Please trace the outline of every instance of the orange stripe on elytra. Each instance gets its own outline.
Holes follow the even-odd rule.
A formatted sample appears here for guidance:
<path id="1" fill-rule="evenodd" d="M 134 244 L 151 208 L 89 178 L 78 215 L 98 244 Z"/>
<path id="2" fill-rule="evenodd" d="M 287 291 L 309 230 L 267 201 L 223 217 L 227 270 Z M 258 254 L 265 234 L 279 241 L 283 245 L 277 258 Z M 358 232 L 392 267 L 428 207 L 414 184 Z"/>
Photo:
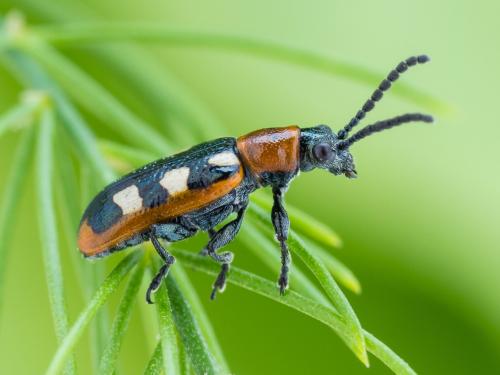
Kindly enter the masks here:
<path id="1" fill-rule="evenodd" d="M 139 233 L 143 232 L 153 224 L 168 220 L 203 207 L 220 198 L 228 193 L 240 184 L 244 176 L 243 168 L 241 166 L 238 172 L 225 180 L 217 182 L 204 189 L 195 189 L 189 190 L 169 198 L 165 204 L 151 209 L 145 209 L 139 212 L 132 214 L 123 216 L 117 223 L 102 233 L 95 233 L 85 220 L 80 227 L 78 239 L 78 245 L 81 252 L 87 256 L 93 256 L 108 250 Z"/>

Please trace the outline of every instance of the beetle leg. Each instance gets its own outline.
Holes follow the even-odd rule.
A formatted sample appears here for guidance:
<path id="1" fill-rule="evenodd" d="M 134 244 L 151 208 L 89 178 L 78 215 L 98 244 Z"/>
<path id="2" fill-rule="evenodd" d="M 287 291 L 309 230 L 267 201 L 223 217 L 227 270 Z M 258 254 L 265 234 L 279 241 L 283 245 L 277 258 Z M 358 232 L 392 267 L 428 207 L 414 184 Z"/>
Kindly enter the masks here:
<path id="1" fill-rule="evenodd" d="M 151 298 L 151 294 L 157 291 L 161 284 L 163 280 L 166 276 L 171 265 L 175 262 L 175 258 L 165 250 L 165 249 L 160 243 L 153 231 L 151 231 L 149 235 L 151 241 L 154 247 L 159 255 L 165 263 L 164 264 L 157 273 L 151 282 L 146 293 L 146 300 L 149 304 L 153 304 Z"/>
<path id="2" fill-rule="evenodd" d="M 210 239 L 212 239 L 215 235 L 217 233 L 215 229 L 212 228 L 208 230 L 208 234 Z"/>
<path id="3" fill-rule="evenodd" d="M 218 232 L 214 229 L 212 228 L 207 230 L 209 238 L 210 239 L 212 239 L 215 235 Z M 208 254 L 208 250 L 206 247 L 202 249 L 199 254 L 203 256 L 207 256 Z"/>
<path id="4" fill-rule="evenodd" d="M 280 187 L 273 188 L 273 197 L 274 203 L 272 209 L 272 222 L 275 230 L 276 238 L 279 241 L 281 249 L 281 263 L 282 263 L 280 275 L 278 282 L 278 285 L 280 289 L 280 294 L 284 295 L 285 291 L 288 287 L 288 278 L 290 259 L 290 255 L 286 241 L 287 241 L 290 222 L 286 211 L 283 204 L 284 189 Z"/>
<path id="5" fill-rule="evenodd" d="M 210 296 L 212 300 L 214 299 L 218 289 L 221 293 L 224 290 L 228 271 L 229 271 L 229 266 L 233 259 L 233 253 L 229 252 L 225 252 L 218 254 L 216 251 L 226 245 L 234 239 L 240 228 L 247 205 L 246 201 L 239 209 L 237 213 L 237 217 L 232 221 L 228 223 L 219 230 L 212 233 L 211 238 L 204 250 L 210 256 L 218 263 L 221 264 L 221 270 L 214 283 L 212 292 Z"/>

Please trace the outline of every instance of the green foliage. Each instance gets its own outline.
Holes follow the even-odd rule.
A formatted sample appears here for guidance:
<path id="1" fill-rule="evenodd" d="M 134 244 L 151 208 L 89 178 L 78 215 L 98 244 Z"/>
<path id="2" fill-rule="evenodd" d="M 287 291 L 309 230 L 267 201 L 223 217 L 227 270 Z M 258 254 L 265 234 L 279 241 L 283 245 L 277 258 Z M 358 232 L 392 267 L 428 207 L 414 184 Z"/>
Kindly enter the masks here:
<path id="1" fill-rule="evenodd" d="M 100 374 L 107 374 L 111 375 L 114 373 L 121 345 L 125 335 L 130 319 L 135 300 L 140 287 L 144 272 L 144 265 L 141 263 L 136 269 L 130 279 L 128 285 L 118 309 L 113 325 L 110 338 L 107 346 L 102 355 L 99 371 Z"/>
<path id="2" fill-rule="evenodd" d="M 91 43 L 101 43 L 109 41 L 128 41 L 153 42 L 182 47 L 198 47 L 236 51 L 258 56 L 270 58 L 324 72 L 329 74 L 341 76 L 357 82 L 373 86 L 379 83 L 380 75 L 364 68 L 317 53 L 286 45 L 260 40 L 236 36 L 197 32 L 167 28 L 157 25 L 129 24 L 73 24 L 71 25 L 55 25 L 37 28 L 36 31 L 43 39 L 53 43 L 74 45 L 78 43 L 84 44 Z M 394 91 L 398 95 L 434 110 L 445 110 L 447 105 L 427 94 L 401 83 Z"/>
<path id="3" fill-rule="evenodd" d="M 47 374 L 57 374 L 61 372 L 62 367 L 83 334 L 86 328 L 101 307 L 116 290 L 121 282 L 133 268 L 140 259 L 142 252 L 133 252 L 121 261 L 103 282 L 79 317 L 66 335 L 54 356 L 47 370 Z"/>
<path id="4" fill-rule="evenodd" d="M 207 344 L 196 321 L 191 309 L 184 298 L 175 280 L 171 277 L 167 281 L 168 292 L 171 297 L 172 310 L 175 323 L 178 329 L 181 340 L 189 359 L 195 373 L 211 374 L 215 374 L 220 372 L 219 366 L 215 360 L 215 356 L 211 353 Z"/>
<path id="5" fill-rule="evenodd" d="M 311 317 L 323 323 L 331 328 L 343 338 L 349 341 L 353 334 L 352 329 L 348 327 L 345 317 L 341 315 L 338 311 L 331 307 L 326 306 L 300 294 L 291 290 L 284 296 L 280 296 L 274 283 L 252 273 L 232 267 L 231 277 L 228 280 L 229 283 L 236 285 L 285 305 Z M 374 354 L 391 369 L 398 374 L 416 374 L 400 357 L 368 332 L 363 331 L 364 338 L 367 342 L 367 349 Z M 182 261 L 186 267 L 212 275 L 217 275 L 218 271 L 217 266 L 213 264 L 209 260 L 193 254 L 187 251 L 177 250 L 174 255 Z"/>
<path id="6" fill-rule="evenodd" d="M 39 136 L 36 155 L 37 165 L 38 194 L 37 199 L 39 206 L 39 225 L 42 242 L 43 257 L 49 295 L 56 335 L 57 339 L 61 343 L 68 333 L 68 318 L 64 298 L 64 289 L 63 274 L 60 259 L 60 255 L 57 236 L 57 225 L 55 215 L 55 206 L 53 198 L 54 193 L 52 184 L 53 178 L 53 136 L 55 123 L 52 109 L 48 107 L 42 111 L 40 123 Z M 71 362 L 66 372 L 74 374 L 74 366 Z"/>
<path id="7" fill-rule="evenodd" d="M 34 130 L 31 126 L 29 129 L 25 130 L 20 141 L 15 154 L 12 160 L 11 171 L 6 181 L 5 191 L 0 206 L 0 298 L 3 292 L 6 268 L 8 258 L 8 251 L 10 246 L 8 233 L 11 231 L 14 224 L 13 215 L 23 194 L 26 175 L 26 171 L 29 170 L 30 158 L 34 141 Z M 2 311 L 0 306 L 0 319 Z"/>
<path id="8" fill-rule="evenodd" d="M 98 313 L 128 274 L 132 273 L 115 316 L 109 339 L 102 351 L 94 354 L 100 362 L 100 373 L 114 374 L 119 361 L 119 353 L 136 301 L 144 302 L 136 297 L 145 269 L 151 274 L 152 266 L 147 249 L 132 252 L 121 261 L 97 289 L 75 323 L 69 328 L 59 251 L 59 232 L 65 231 L 69 243 L 75 240 L 71 230 L 79 215 L 77 204 L 60 210 L 72 225 L 63 225 L 58 221 L 54 196 L 56 191 L 85 200 L 90 185 L 97 179 L 99 187 L 118 176 L 112 166 L 121 172 L 149 161 L 177 147 L 124 105 L 82 67 L 71 61 L 53 46 L 62 43 L 77 47 L 83 43 L 100 43 L 116 41 L 153 41 L 170 45 L 211 48 L 220 48 L 273 58 L 341 76 L 358 82 L 372 84 L 379 76 L 371 72 L 318 54 L 268 42 L 231 36 L 195 33 L 141 25 L 53 25 L 29 30 L 18 15 L 10 15 L 0 33 L 2 62 L 27 88 L 41 90 L 48 100 L 42 104 L 23 103 L 0 118 L 0 134 L 20 121 L 29 122 L 13 162 L 0 215 L 0 265 L 4 264 L 8 245 L 4 233 L 9 230 L 10 221 L 6 219 L 17 203 L 17 193 L 23 185 L 30 154 L 36 155 L 37 189 L 44 264 L 56 334 L 60 344 L 46 373 L 75 372 L 72 355 L 84 333 Z M 413 374 L 411 368 L 390 349 L 362 328 L 360 321 L 336 281 L 358 293 L 361 285 L 352 272 L 329 253 L 341 244 L 339 237 L 328 227 L 300 210 L 289 207 L 294 229 L 290 234 L 289 244 L 292 251 L 312 273 L 321 288 L 297 266 L 292 275 L 292 288 L 284 297 L 279 296 L 274 282 L 233 267 L 228 282 L 283 304 L 325 324 L 334 330 L 362 362 L 368 367 L 367 349 L 397 374 Z M 174 247 L 178 262 L 156 295 L 160 339 L 146 368 L 147 374 L 222 373 L 230 372 L 215 333 L 183 266 L 212 275 L 219 271 L 213 262 Z M 278 254 L 272 242 L 265 212 L 271 204 L 264 195 L 256 195 L 241 235 L 247 246 L 269 266 L 277 265 Z M 215 131 L 221 128 L 214 116 L 169 77 L 178 91 L 169 91 L 168 97 L 173 117 L 189 130 L 195 139 L 200 127 L 200 119 L 206 114 Z M 153 83 L 155 77 L 148 76 L 150 70 L 131 65 L 126 68 L 135 74 L 152 103 L 159 102 L 163 95 Z M 96 138 L 82 110 L 124 140 L 124 144 Z M 429 107 L 440 107 L 439 101 L 406 86 L 399 86 L 399 95 Z M 67 152 L 73 148 L 78 151 L 74 167 L 69 155 L 57 156 L 66 160 L 54 160 L 56 149 L 53 132 L 58 133 L 58 141 Z M 83 280 L 82 285 L 92 285 L 93 276 L 83 272 L 75 261 L 75 269 Z M 33 134 L 36 126 L 38 131 L 37 148 L 33 148 Z M 59 178 L 54 180 L 54 165 L 60 166 Z M 0 266 L 0 293 L 4 270 Z M 105 327 L 97 331 L 101 336 L 105 334 Z M 148 255 L 141 261 L 144 251 Z"/>
<path id="9" fill-rule="evenodd" d="M 292 253 L 299 257 L 315 276 L 323 288 L 325 292 L 344 319 L 349 332 L 348 336 L 342 337 L 346 343 L 362 362 L 368 367 L 369 365 L 364 339 L 360 322 L 346 298 L 336 283 L 333 277 L 324 264 L 319 260 L 317 256 L 304 247 L 302 240 L 292 231 L 289 232 L 288 244 Z M 267 216 L 263 210 L 252 205 L 249 209 L 251 215 L 265 225 L 267 222 Z"/>
<path id="10" fill-rule="evenodd" d="M 180 373 L 180 361 L 177 336 L 174 325 L 174 321 L 169 293 L 167 294 L 166 286 L 164 283 L 159 289 L 156 295 L 156 305 L 160 332 L 161 350 L 162 348 L 163 369 L 165 374 L 175 374 Z"/>

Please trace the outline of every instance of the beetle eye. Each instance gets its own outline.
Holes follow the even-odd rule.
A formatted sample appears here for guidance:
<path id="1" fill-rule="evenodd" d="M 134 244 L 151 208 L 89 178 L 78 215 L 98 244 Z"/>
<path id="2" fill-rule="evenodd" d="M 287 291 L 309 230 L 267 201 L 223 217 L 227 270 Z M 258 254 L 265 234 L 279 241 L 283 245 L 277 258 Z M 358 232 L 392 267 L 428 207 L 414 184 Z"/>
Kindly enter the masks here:
<path id="1" fill-rule="evenodd" d="M 313 148 L 313 154 L 316 159 L 321 162 L 324 162 L 332 159 L 333 153 L 330 144 L 326 143 L 322 143 L 315 145 Z"/>

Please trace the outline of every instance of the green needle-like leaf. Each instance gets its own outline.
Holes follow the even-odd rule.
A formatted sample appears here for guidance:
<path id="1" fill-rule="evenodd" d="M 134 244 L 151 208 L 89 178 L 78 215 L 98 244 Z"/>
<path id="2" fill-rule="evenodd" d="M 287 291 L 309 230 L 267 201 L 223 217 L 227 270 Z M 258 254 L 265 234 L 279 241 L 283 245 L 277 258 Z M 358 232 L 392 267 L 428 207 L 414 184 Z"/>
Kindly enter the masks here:
<path id="1" fill-rule="evenodd" d="M 357 278 L 351 270 L 345 265 L 328 252 L 323 249 L 310 241 L 306 242 L 308 248 L 310 248 L 322 261 L 334 277 L 339 283 L 353 292 L 357 294 L 361 293 L 361 284 Z"/>
<path id="2" fill-rule="evenodd" d="M 54 191 L 52 184 L 53 180 L 53 147 L 54 115 L 51 108 L 47 107 L 43 112 L 41 116 L 40 128 L 37 149 L 37 178 L 38 186 L 37 193 L 39 224 L 45 270 L 49 297 L 57 339 L 60 343 L 68 333 L 68 319 L 64 294 L 64 286 L 63 275 L 60 258 L 57 234 L 57 225 L 55 216 Z M 66 372 L 74 373 L 74 364 L 72 359 Z"/>
<path id="3" fill-rule="evenodd" d="M 144 372 L 144 375 L 158 375 L 162 373 L 163 367 L 162 365 L 163 361 L 161 343 L 158 343 L 148 363 Z"/>
<path id="4" fill-rule="evenodd" d="M 334 75 L 339 76 L 374 87 L 384 77 L 367 69 L 334 58 L 320 53 L 309 51 L 305 49 L 274 42 L 247 37 L 174 29 L 158 25 L 130 23 L 126 24 L 93 23 L 80 24 L 57 25 L 40 27 L 35 29 L 35 34 L 52 43 L 76 45 L 82 45 L 86 43 L 100 43 L 108 41 L 121 41 L 158 42 L 168 45 L 186 47 L 198 47 L 216 49 L 231 50 L 278 60 L 306 67 Z M 442 112 L 448 109 L 448 105 L 431 96 L 402 83 L 398 83 L 394 90 L 395 94 L 433 110 Z"/>
<path id="5" fill-rule="evenodd" d="M 3 300 L 3 296 L 6 266 L 7 266 L 11 235 L 15 221 L 17 208 L 25 187 L 25 181 L 29 170 L 34 140 L 34 128 L 32 124 L 23 134 L 15 153 L 11 162 L 11 171 L 5 181 L 4 191 L 0 207 L 0 300 Z M 1 302 L 0 307 L 0 317 L 1 319 L 2 308 L 5 304 Z"/>
<path id="6" fill-rule="evenodd" d="M 129 271 L 134 267 L 140 259 L 143 253 L 135 250 L 125 257 L 114 269 L 104 281 L 91 300 L 80 315 L 77 320 L 71 328 L 56 352 L 46 372 L 47 375 L 54 375 L 59 374 L 65 362 L 80 339 L 91 321 L 100 308 L 116 290 Z"/>
<path id="7" fill-rule="evenodd" d="M 145 250 L 147 262 L 146 272 L 143 278 L 139 293 L 135 302 L 138 309 L 138 312 L 140 324 L 140 328 L 144 336 L 144 341 L 142 344 L 146 351 L 153 351 L 157 345 L 159 336 L 158 319 L 157 309 L 145 302 L 145 297 L 144 293 L 147 289 L 154 276 L 152 272 L 153 271 L 149 264 L 151 262 L 151 258 L 156 256 L 156 253 L 151 244 L 146 243 L 141 246 L 139 251 L 143 251 Z"/>
<path id="8" fill-rule="evenodd" d="M 174 319 L 183 344 L 189 357 L 190 361 L 195 373 L 200 374 L 219 374 L 219 366 L 216 362 L 213 355 L 210 351 L 202 335 L 199 327 L 190 308 L 183 297 L 179 288 L 174 279 L 171 277 L 167 279 L 167 285 L 171 303 Z"/>
<path id="9" fill-rule="evenodd" d="M 165 283 L 163 283 L 155 294 L 156 300 L 155 302 L 158 316 L 161 343 L 164 374 L 175 375 L 180 374 L 180 365 L 179 352 L 177 346 L 177 338 L 171 304 L 169 295 L 168 295 Z"/>
<path id="10" fill-rule="evenodd" d="M 188 375 L 193 373 L 193 371 L 191 371 L 192 366 L 191 365 L 189 357 L 187 353 L 186 349 L 182 343 L 180 338 L 178 337 L 179 358 L 180 360 L 180 373 L 183 375 Z"/>
<path id="11" fill-rule="evenodd" d="M 399 374 L 416 375 L 416 372 L 409 366 L 407 362 L 402 359 L 386 345 L 383 343 L 370 333 L 366 331 L 364 331 L 367 347 L 367 349 L 384 363 L 387 367 L 391 369 L 394 373 Z"/>
<path id="12" fill-rule="evenodd" d="M 344 339 L 351 334 L 351 330 L 346 325 L 344 318 L 337 312 L 333 309 L 320 303 L 314 301 L 292 290 L 288 291 L 284 296 L 280 296 L 276 289 L 275 283 L 266 279 L 233 266 L 227 281 L 231 284 L 237 285 L 257 294 L 261 295 L 283 304 L 307 315 L 327 325 L 340 335 Z M 392 370 L 397 374 L 402 375 L 414 375 L 415 373 L 405 362 L 386 346 L 372 336 L 369 332 L 362 331 L 367 341 L 367 349 L 376 356 Z M 177 250 L 174 252 L 177 259 L 181 261 L 183 265 L 189 268 L 200 271 L 213 276 L 217 275 L 219 271 L 217 265 L 211 260 L 187 251 Z"/>
<path id="13" fill-rule="evenodd" d="M 177 264 L 171 271 L 173 276 L 175 277 L 176 284 L 186 302 L 189 306 L 193 314 L 194 318 L 202 333 L 203 339 L 205 340 L 210 351 L 216 359 L 221 373 L 230 374 L 231 372 L 225 358 L 222 348 L 221 348 L 213 328 L 198 295 L 195 290 L 191 282 L 181 264 Z"/>
<path id="14" fill-rule="evenodd" d="M 129 324 L 130 318 L 134 305 L 135 299 L 140 287 L 142 278 L 144 274 L 144 266 L 141 262 L 137 267 L 131 277 L 119 307 L 112 327 L 111 334 L 108 344 L 103 353 L 99 369 L 99 374 L 107 374 L 112 375 L 116 368 L 116 363 L 122 343 L 124 337 Z"/>
<path id="15" fill-rule="evenodd" d="M 336 283 L 324 264 L 311 252 L 306 248 L 300 238 L 290 231 L 288 242 L 291 250 L 306 264 L 316 277 L 329 297 L 333 301 L 334 305 L 346 320 L 347 326 L 352 330 L 353 340 L 351 343 L 351 347 L 361 361 L 368 367 L 369 365 L 364 338 L 359 320 L 352 307 L 343 293 Z"/>

